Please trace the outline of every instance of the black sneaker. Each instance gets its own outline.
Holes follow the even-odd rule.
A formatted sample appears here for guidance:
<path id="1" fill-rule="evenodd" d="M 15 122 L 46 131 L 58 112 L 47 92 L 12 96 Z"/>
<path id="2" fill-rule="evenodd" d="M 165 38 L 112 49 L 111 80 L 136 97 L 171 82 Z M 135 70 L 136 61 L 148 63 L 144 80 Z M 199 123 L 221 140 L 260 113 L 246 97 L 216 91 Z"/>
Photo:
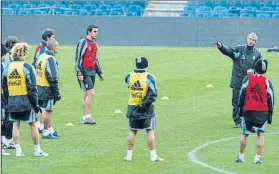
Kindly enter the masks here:
<path id="1" fill-rule="evenodd" d="M 11 143 L 7 145 L 5 143 L 3 147 L 5 149 L 15 149 L 15 145 L 12 143 Z"/>

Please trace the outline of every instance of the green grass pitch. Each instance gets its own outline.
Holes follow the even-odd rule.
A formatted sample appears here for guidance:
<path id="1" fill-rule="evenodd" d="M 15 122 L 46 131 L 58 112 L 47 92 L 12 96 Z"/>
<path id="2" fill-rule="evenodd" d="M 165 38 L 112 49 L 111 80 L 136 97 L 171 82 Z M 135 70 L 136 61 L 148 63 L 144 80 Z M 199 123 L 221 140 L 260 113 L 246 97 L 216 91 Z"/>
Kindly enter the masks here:
<path id="1" fill-rule="evenodd" d="M 194 163 L 189 160 L 188 153 L 196 147 L 207 142 L 232 137 L 240 136 L 242 130 L 233 128 L 231 109 L 231 90 L 229 86 L 232 65 L 232 61 L 223 55 L 215 48 L 137 47 L 100 47 L 99 55 L 100 63 L 105 75 L 105 81 L 96 80 L 96 94 L 92 110 L 94 116 L 97 122 L 96 126 L 85 125 L 81 124 L 83 94 L 78 85 L 74 68 L 75 46 L 61 47 L 57 57 L 59 63 L 60 87 L 62 95 L 62 100 L 58 102 L 53 116 L 54 128 L 61 134 L 61 138 L 56 140 L 40 140 L 41 148 L 51 156 L 39 158 L 33 157 L 33 148 L 28 125 L 22 124 L 21 129 L 21 145 L 26 156 L 21 158 L 15 158 L 15 151 L 9 150 L 11 156 L 2 156 L 2 173 L 7 174 L 128 174 L 178 174 L 193 173 L 199 174 L 204 173 L 208 174 L 217 172 Z M 156 108 L 157 127 L 155 132 L 156 138 L 157 152 L 166 161 L 158 163 L 149 162 L 149 150 L 146 143 L 146 135 L 144 131 L 138 133 L 132 162 L 124 162 L 123 159 L 126 153 L 128 129 L 125 115 L 128 98 L 128 91 L 124 79 L 125 75 L 134 69 L 134 59 L 138 56 L 146 56 L 149 60 L 149 72 L 155 75 L 158 85 L 158 99 L 155 104 Z M 237 173 L 259 174 L 264 173 L 278 173 L 279 163 L 279 134 L 266 136 L 263 156 L 263 163 L 259 165 L 252 164 L 255 153 L 256 143 L 256 137 L 249 137 L 245 159 L 245 163 L 241 164 L 233 163 L 239 151 L 239 139 L 235 139 L 210 145 L 196 153 L 197 158 L 203 162 L 221 169 Z M 272 80 L 275 87 L 275 97 L 279 98 L 278 92 L 279 53 L 267 53 L 265 49 L 261 49 L 262 55 L 269 60 L 269 69 L 266 76 Z M 276 102 L 273 124 L 268 127 L 267 132 L 279 132 L 278 104 Z M 31 48 L 28 61 L 31 61 L 34 53 L 34 47 Z M 114 114 L 115 109 L 120 109 L 124 114 Z M 206 88 L 207 84 L 212 84 L 215 88 Z M 74 124 L 74 127 L 65 126 L 69 122 Z M 171 100 L 160 100 L 165 96 Z"/>

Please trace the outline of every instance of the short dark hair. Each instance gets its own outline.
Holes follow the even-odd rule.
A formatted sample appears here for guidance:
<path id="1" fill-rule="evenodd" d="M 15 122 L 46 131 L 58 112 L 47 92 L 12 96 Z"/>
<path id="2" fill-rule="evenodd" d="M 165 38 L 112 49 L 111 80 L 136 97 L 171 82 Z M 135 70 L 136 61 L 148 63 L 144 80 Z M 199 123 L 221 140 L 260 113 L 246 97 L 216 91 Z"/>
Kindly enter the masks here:
<path id="1" fill-rule="evenodd" d="M 49 28 L 48 28 L 44 30 L 43 29 L 42 35 L 42 39 L 45 41 L 47 41 L 47 38 L 50 37 L 55 34 L 55 31 L 53 29 Z"/>
<path id="2" fill-rule="evenodd" d="M 259 74 L 265 74 L 267 71 L 268 65 L 268 61 L 266 59 L 262 58 L 258 60 L 257 60 L 255 64 L 255 72 Z"/>
<path id="3" fill-rule="evenodd" d="M 5 47 L 9 50 L 11 50 L 14 45 L 19 42 L 19 39 L 15 36 L 8 36 L 4 42 Z"/>
<path id="4" fill-rule="evenodd" d="M 89 34 L 87 33 L 92 31 L 92 29 L 97 28 L 99 28 L 95 25 L 89 25 L 87 28 L 86 34 Z"/>
<path id="5" fill-rule="evenodd" d="M 7 49 L 3 43 L 1 43 L 1 57 L 7 54 L 8 50 Z"/>

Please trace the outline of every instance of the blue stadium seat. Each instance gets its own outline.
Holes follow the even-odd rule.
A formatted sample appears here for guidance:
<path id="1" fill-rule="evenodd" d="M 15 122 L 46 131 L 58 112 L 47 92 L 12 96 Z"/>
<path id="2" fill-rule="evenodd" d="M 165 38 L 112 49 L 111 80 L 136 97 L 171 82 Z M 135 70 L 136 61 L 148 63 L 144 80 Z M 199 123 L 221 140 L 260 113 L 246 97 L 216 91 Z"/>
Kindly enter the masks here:
<path id="1" fill-rule="evenodd" d="M 75 11 L 65 10 L 63 14 L 63 15 L 72 16 L 76 16 L 78 13 Z"/>
<path id="2" fill-rule="evenodd" d="M 213 12 L 211 15 L 211 17 L 216 18 L 220 18 L 224 16 L 224 14 L 222 13 L 217 13 Z"/>
<path id="3" fill-rule="evenodd" d="M 54 11 L 64 11 L 66 8 L 66 6 L 62 4 L 53 4 L 53 6 L 52 7 Z"/>
<path id="4" fill-rule="evenodd" d="M 181 14 L 181 16 L 186 17 L 194 17 L 194 14 L 190 12 L 183 12 L 185 13 Z"/>
<path id="5" fill-rule="evenodd" d="M 68 6 L 68 8 L 74 10 L 75 11 L 79 11 L 81 9 L 81 5 L 73 4 L 72 4 Z"/>
<path id="6" fill-rule="evenodd" d="M 279 14 L 274 14 L 273 13 L 272 18 L 279 18 Z"/>
<path id="7" fill-rule="evenodd" d="M 240 8 L 234 7 L 229 7 L 228 13 L 234 13 L 239 15 L 239 14 L 241 10 Z"/>
<path id="8" fill-rule="evenodd" d="M 39 4 L 37 7 L 38 10 L 45 11 L 47 13 L 51 10 L 51 6 L 47 4 Z"/>
<path id="9" fill-rule="evenodd" d="M 71 4 L 74 5 L 84 6 L 86 3 L 86 1 L 72 1 L 72 3 Z M 69 4 L 69 5 L 70 5 L 70 4 Z"/>
<path id="10" fill-rule="evenodd" d="M 91 11 L 83 10 L 84 9 L 80 10 L 79 15 L 84 16 L 91 16 L 93 13 Z"/>
<path id="11" fill-rule="evenodd" d="M 131 3 L 129 4 L 133 5 L 137 5 L 141 7 L 143 9 L 145 9 L 146 6 L 145 1 L 131 1 Z"/>
<path id="12" fill-rule="evenodd" d="M 128 12 L 130 11 L 126 12 L 126 16 L 139 16 L 137 12 Z"/>
<path id="13" fill-rule="evenodd" d="M 273 11 L 273 8 L 271 7 L 263 7 L 259 9 L 262 11 Z"/>
<path id="14" fill-rule="evenodd" d="M 200 6 L 197 10 L 196 12 L 201 13 L 207 13 L 208 15 L 209 16 L 212 11 L 212 8 L 208 6 Z"/>
<path id="15" fill-rule="evenodd" d="M 127 12 L 136 12 L 138 16 L 140 16 L 142 12 L 141 6 L 135 5 L 130 5 L 127 10 Z"/>
<path id="16" fill-rule="evenodd" d="M 85 4 L 82 9 L 86 10 L 87 11 L 94 11 L 98 8 L 94 5 L 88 4 Z"/>
<path id="17" fill-rule="evenodd" d="M 95 14 L 97 16 L 104 16 L 108 15 L 108 12 L 106 11 L 96 11 Z"/>
<path id="18" fill-rule="evenodd" d="M 232 18 L 238 18 L 240 16 L 238 14 L 234 13 L 227 13 L 226 15 L 225 13 L 223 17 Z"/>
<path id="19" fill-rule="evenodd" d="M 249 1 L 246 3 L 246 7 L 253 7 L 259 10 L 261 6 L 260 2 L 258 1 Z"/>
<path id="20" fill-rule="evenodd" d="M 228 11 L 226 7 L 219 6 L 215 6 L 213 10 L 213 12 L 223 13 L 227 13 Z"/>
<path id="21" fill-rule="evenodd" d="M 118 1 L 117 0 L 116 5 L 121 5 L 125 7 L 126 8 L 130 5 L 130 1 Z"/>
<path id="22" fill-rule="evenodd" d="M 12 9 L 13 10 L 17 10 L 21 8 L 20 4 L 14 3 L 10 3 L 12 4 L 8 4 L 8 8 Z"/>
<path id="23" fill-rule="evenodd" d="M 250 13 L 241 13 L 240 16 L 242 18 L 252 18 L 254 15 Z"/>
<path id="24" fill-rule="evenodd" d="M 41 5 L 41 1 L 28 1 L 27 4 L 33 4 L 35 6 L 39 5 L 40 3 Z"/>
<path id="25" fill-rule="evenodd" d="M 208 1 L 202 1 L 201 0 L 200 5 L 205 6 L 207 6 L 213 8 L 215 4 L 215 2 L 214 1 L 210 1 L 206 0 Z"/>
<path id="26" fill-rule="evenodd" d="M 63 11 L 61 10 L 56 10 L 58 11 L 54 11 L 53 14 L 58 15 L 62 15 L 63 13 Z"/>
<path id="27" fill-rule="evenodd" d="M 103 1 L 102 5 L 107 5 L 112 7 L 113 6 L 116 4 L 115 1 Z"/>
<path id="28" fill-rule="evenodd" d="M 198 7 L 200 6 L 200 3 L 197 1 L 188 1 L 187 5 L 189 6 L 193 6 Z"/>
<path id="29" fill-rule="evenodd" d="M 258 19 L 259 18 L 268 18 L 272 17 L 268 14 L 260 13 L 256 15 Z"/>
<path id="30" fill-rule="evenodd" d="M 46 11 L 40 10 L 35 10 L 34 12 L 33 10 L 33 15 L 47 15 Z"/>
<path id="31" fill-rule="evenodd" d="M 16 11 L 12 10 L 2 10 L 2 15 L 16 15 Z"/>
<path id="32" fill-rule="evenodd" d="M 100 5 L 99 8 L 100 12 L 101 11 L 107 12 L 111 10 L 111 6 L 109 5 Z"/>
<path id="33" fill-rule="evenodd" d="M 201 18 L 205 18 L 209 17 L 209 14 L 207 13 L 196 13 L 196 17 Z"/>
<path id="34" fill-rule="evenodd" d="M 230 6 L 230 2 L 228 1 L 220 0 L 222 1 L 217 1 L 215 4 L 215 6 L 219 6 L 228 8 Z"/>
<path id="35" fill-rule="evenodd" d="M 194 6 L 185 6 L 184 9 L 185 12 L 195 12 L 196 11 L 196 7 Z"/>
<path id="36" fill-rule="evenodd" d="M 231 3 L 231 7 L 242 8 L 246 5 L 241 1 L 235 1 Z"/>
<path id="37" fill-rule="evenodd" d="M 266 7 L 270 7 L 274 9 L 272 10 L 274 10 L 277 4 L 276 5 L 276 1 L 264 1 L 264 2 L 263 6 Z M 278 4 L 279 6 L 279 3 Z"/>
<path id="38" fill-rule="evenodd" d="M 109 15 L 114 16 L 122 16 L 124 14 L 122 12 L 118 11 L 111 11 L 109 14 Z"/>
<path id="39" fill-rule="evenodd" d="M 18 13 L 20 15 L 31 15 L 31 11 L 27 10 L 19 10 Z"/>
<path id="40" fill-rule="evenodd" d="M 42 1 L 41 5 L 42 4 L 45 4 L 51 6 L 55 3 L 51 1 Z"/>
<path id="41" fill-rule="evenodd" d="M 114 5 L 112 9 L 114 11 L 116 11 L 124 13 L 125 9 L 125 6 L 121 5 Z"/>
<path id="42" fill-rule="evenodd" d="M 103 4 L 101 3 L 103 2 L 97 1 L 87 1 L 86 5 L 87 4 L 94 5 L 97 7 L 98 7 Z"/>
<path id="43" fill-rule="evenodd" d="M 31 9 L 36 7 L 35 4 L 25 3 L 27 4 L 23 4 L 22 8 L 25 9 Z"/>
<path id="44" fill-rule="evenodd" d="M 15 4 L 19 4 L 20 6 L 21 8 L 22 6 L 22 5 L 26 3 L 26 1 L 16 1 L 10 0 L 12 4 L 15 3 Z"/>
<path id="45" fill-rule="evenodd" d="M 1 1 L 1 6 L 9 7 L 8 6 L 9 2 L 7 1 Z"/>
<path id="46" fill-rule="evenodd" d="M 253 14 L 254 17 L 256 13 L 256 10 L 258 10 L 254 7 L 244 7 L 243 11 L 242 9 L 241 12 L 242 13 L 248 13 Z"/>

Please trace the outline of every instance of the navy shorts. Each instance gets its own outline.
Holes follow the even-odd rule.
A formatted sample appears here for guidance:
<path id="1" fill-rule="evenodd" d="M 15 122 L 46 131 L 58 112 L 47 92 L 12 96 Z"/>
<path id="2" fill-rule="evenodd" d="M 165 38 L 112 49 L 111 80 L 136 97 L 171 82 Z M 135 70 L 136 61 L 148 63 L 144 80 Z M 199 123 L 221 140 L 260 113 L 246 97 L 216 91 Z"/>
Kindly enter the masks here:
<path id="1" fill-rule="evenodd" d="M 85 91 L 89 90 L 94 89 L 95 81 L 95 76 L 91 76 L 85 75 L 83 80 L 78 80 L 80 87 L 83 91 Z"/>
<path id="2" fill-rule="evenodd" d="M 53 111 L 54 105 L 54 99 L 50 100 L 38 100 L 38 103 L 41 108 L 47 111 Z"/>
<path id="3" fill-rule="evenodd" d="M 143 119 L 136 119 L 130 118 L 128 124 L 129 124 L 129 128 L 132 130 L 140 130 L 144 129 L 148 130 L 151 129 L 155 129 L 156 124 L 155 119 L 155 117 L 151 118 Z"/>
<path id="4" fill-rule="evenodd" d="M 21 122 L 32 123 L 37 121 L 36 114 L 34 110 L 32 110 L 34 109 L 22 112 L 11 112 L 7 115 L 9 115 L 9 120 L 13 122 Z"/>

